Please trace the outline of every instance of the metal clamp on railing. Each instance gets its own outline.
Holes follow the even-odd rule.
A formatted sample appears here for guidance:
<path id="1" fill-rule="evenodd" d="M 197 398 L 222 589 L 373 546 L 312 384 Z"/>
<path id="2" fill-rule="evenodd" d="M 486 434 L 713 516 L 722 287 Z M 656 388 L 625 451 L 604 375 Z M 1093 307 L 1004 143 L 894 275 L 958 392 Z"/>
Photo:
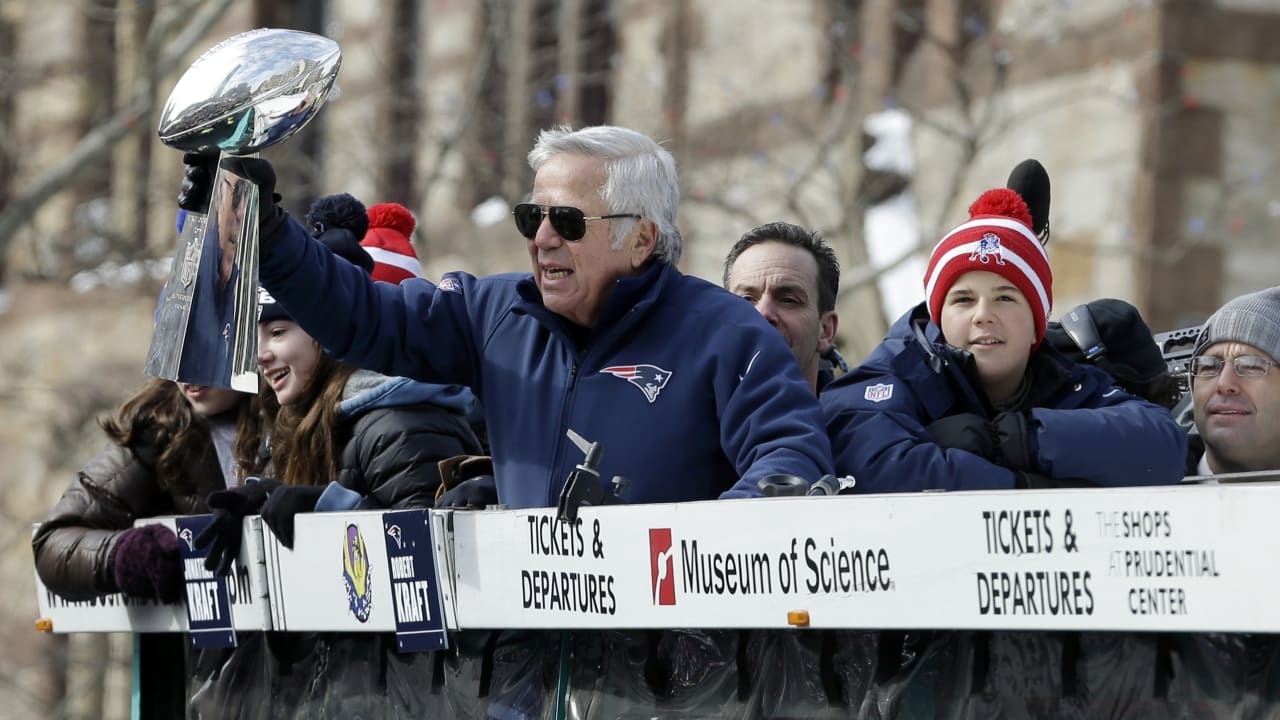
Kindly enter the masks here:
<path id="1" fill-rule="evenodd" d="M 576 523 L 578 507 L 617 504 L 623 504 L 620 494 L 629 484 L 625 477 L 615 476 L 612 480 L 612 492 L 606 493 L 600 481 L 599 467 L 603 452 L 602 444 L 589 441 L 571 429 L 567 429 L 567 436 L 584 454 L 584 460 L 574 468 L 567 479 L 560 495 L 557 508 L 558 519 Z"/>
<path id="2" fill-rule="evenodd" d="M 1181 391 L 1185 392 L 1189 389 L 1188 376 L 1189 363 L 1194 353 L 1196 341 L 1203 327 L 1198 325 L 1176 330 L 1155 334 L 1154 338 L 1168 366 L 1169 372 L 1177 379 Z"/>

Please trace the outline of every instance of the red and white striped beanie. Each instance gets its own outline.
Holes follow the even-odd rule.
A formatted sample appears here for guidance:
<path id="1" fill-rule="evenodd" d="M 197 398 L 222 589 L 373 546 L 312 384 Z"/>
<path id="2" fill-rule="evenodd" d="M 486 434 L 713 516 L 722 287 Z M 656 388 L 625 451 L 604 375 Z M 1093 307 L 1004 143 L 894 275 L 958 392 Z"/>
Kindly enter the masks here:
<path id="1" fill-rule="evenodd" d="M 360 243 L 374 260 L 373 279 L 398 284 L 406 279 L 421 276 L 421 266 L 410 239 L 416 227 L 416 219 L 406 207 L 397 203 L 381 203 L 368 208 L 369 228 Z"/>
<path id="2" fill-rule="evenodd" d="M 1033 348 L 1038 347 L 1044 336 L 1048 317 L 1052 306 L 1052 274 L 1047 253 L 1032 231 L 1031 214 L 1023 198 L 1013 190 L 999 188 L 984 192 L 970 207 L 970 220 L 951 230 L 932 250 L 924 282 L 930 316 L 933 322 L 940 326 L 944 298 L 956 279 L 969 271 L 989 271 L 1008 279 L 1026 298 L 1032 311 L 1036 338 Z"/>

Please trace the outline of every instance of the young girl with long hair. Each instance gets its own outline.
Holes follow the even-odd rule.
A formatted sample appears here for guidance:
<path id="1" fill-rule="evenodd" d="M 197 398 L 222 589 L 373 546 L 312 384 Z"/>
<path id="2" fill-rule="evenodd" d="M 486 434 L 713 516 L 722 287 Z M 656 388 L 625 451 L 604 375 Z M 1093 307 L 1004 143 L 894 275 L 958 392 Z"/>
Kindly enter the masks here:
<path id="1" fill-rule="evenodd" d="M 133 526 L 141 518 L 209 512 L 205 497 L 237 483 L 232 440 L 238 432 L 245 438 L 261 434 L 254 396 L 226 389 L 185 384 L 155 378 L 121 405 L 113 417 L 101 423 L 109 441 L 106 447 L 85 464 L 41 524 L 32 540 L 37 572 L 45 586 L 68 600 L 76 601 L 116 592 L 173 602 L 181 598 L 182 580 L 175 533 L 160 525 Z"/>

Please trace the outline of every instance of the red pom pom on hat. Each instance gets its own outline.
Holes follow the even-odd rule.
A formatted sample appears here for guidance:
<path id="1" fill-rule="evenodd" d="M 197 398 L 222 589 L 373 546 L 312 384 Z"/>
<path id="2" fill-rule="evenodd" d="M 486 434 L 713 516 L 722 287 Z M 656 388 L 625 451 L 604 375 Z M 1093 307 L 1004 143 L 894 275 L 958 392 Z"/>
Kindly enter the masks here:
<path id="1" fill-rule="evenodd" d="M 971 219 L 981 216 L 999 216 L 1011 218 L 1020 221 L 1030 229 L 1033 225 L 1032 217 L 1028 206 L 1020 194 L 1013 190 L 1005 188 L 997 188 L 985 192 L 968 208 Z"/>
<path id="2" fill-rule="evenodd" d="M 406 207 L 397 203 L 381 203 L 368 208 L 369 228 L 361 244 L 376 262 L 372 275 L 374 279 L 397 284 L 406 279 L 421 276 L 421 266 L 411 242 L 410 237 L 416 228 L 416 219 Z"/>
<path id="3" fill-rule="evenodd" d="M 1031 308 L 1035 329 L 1034 350 L 1043 339 L 1052 305 L 1052 274 L 1047 253 L 1032 231 L 1032 216 L 1023 198 L 1013 190 L 999 188 L 984 192 L 970 207 L 970 220 L 951 230 L 932 250 L 924 281 L 931 321 L 940 326 L 943 301 L 954 282 L 966 272 L 987 271 L 1003 276 L 1022 292 Z"/>
<path id="4" fill-rule="evenodd" d="M 398 203 L 380 203 L 368 209 L 368 214 L 370 227 L 380 227 L 393 229 L 406 237 L 411 236 L 416 228 L 416 220 L 410 211 L 404 206 Z"/>

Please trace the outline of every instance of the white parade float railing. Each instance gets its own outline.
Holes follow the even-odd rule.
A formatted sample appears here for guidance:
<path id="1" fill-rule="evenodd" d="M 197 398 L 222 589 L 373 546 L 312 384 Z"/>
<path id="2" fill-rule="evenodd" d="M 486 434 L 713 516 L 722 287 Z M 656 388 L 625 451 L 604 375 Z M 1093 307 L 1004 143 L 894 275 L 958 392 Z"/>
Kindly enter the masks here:
<path id="1" fill-rule="evenodd" d="M 221 645 L 227 630 L 396 632 L 403 650 L 441 648 L 447 630 L 479 628 L 852 628 L 1279 632 L 1280 617 L 1280 578 L 1273 558 L 1280 557 L 1280 488 L 1267 481 L 1168 487 L 787 498 L 582 508 L 575 524 L 557 519 L 555 510 L 409 511 L 299 515 L 294 550 L 283 548 L 256 517 L 247 522 L 241 562 L 228 580 L 211 577 L 189 543 L 184 543 L 187 608 L 108 597 L 91 602 L 67 603 L 37 581 L 40 624 L 53 632 L 189 632 Z M 189 541 L 208 516 L 163 519 Z"/>

